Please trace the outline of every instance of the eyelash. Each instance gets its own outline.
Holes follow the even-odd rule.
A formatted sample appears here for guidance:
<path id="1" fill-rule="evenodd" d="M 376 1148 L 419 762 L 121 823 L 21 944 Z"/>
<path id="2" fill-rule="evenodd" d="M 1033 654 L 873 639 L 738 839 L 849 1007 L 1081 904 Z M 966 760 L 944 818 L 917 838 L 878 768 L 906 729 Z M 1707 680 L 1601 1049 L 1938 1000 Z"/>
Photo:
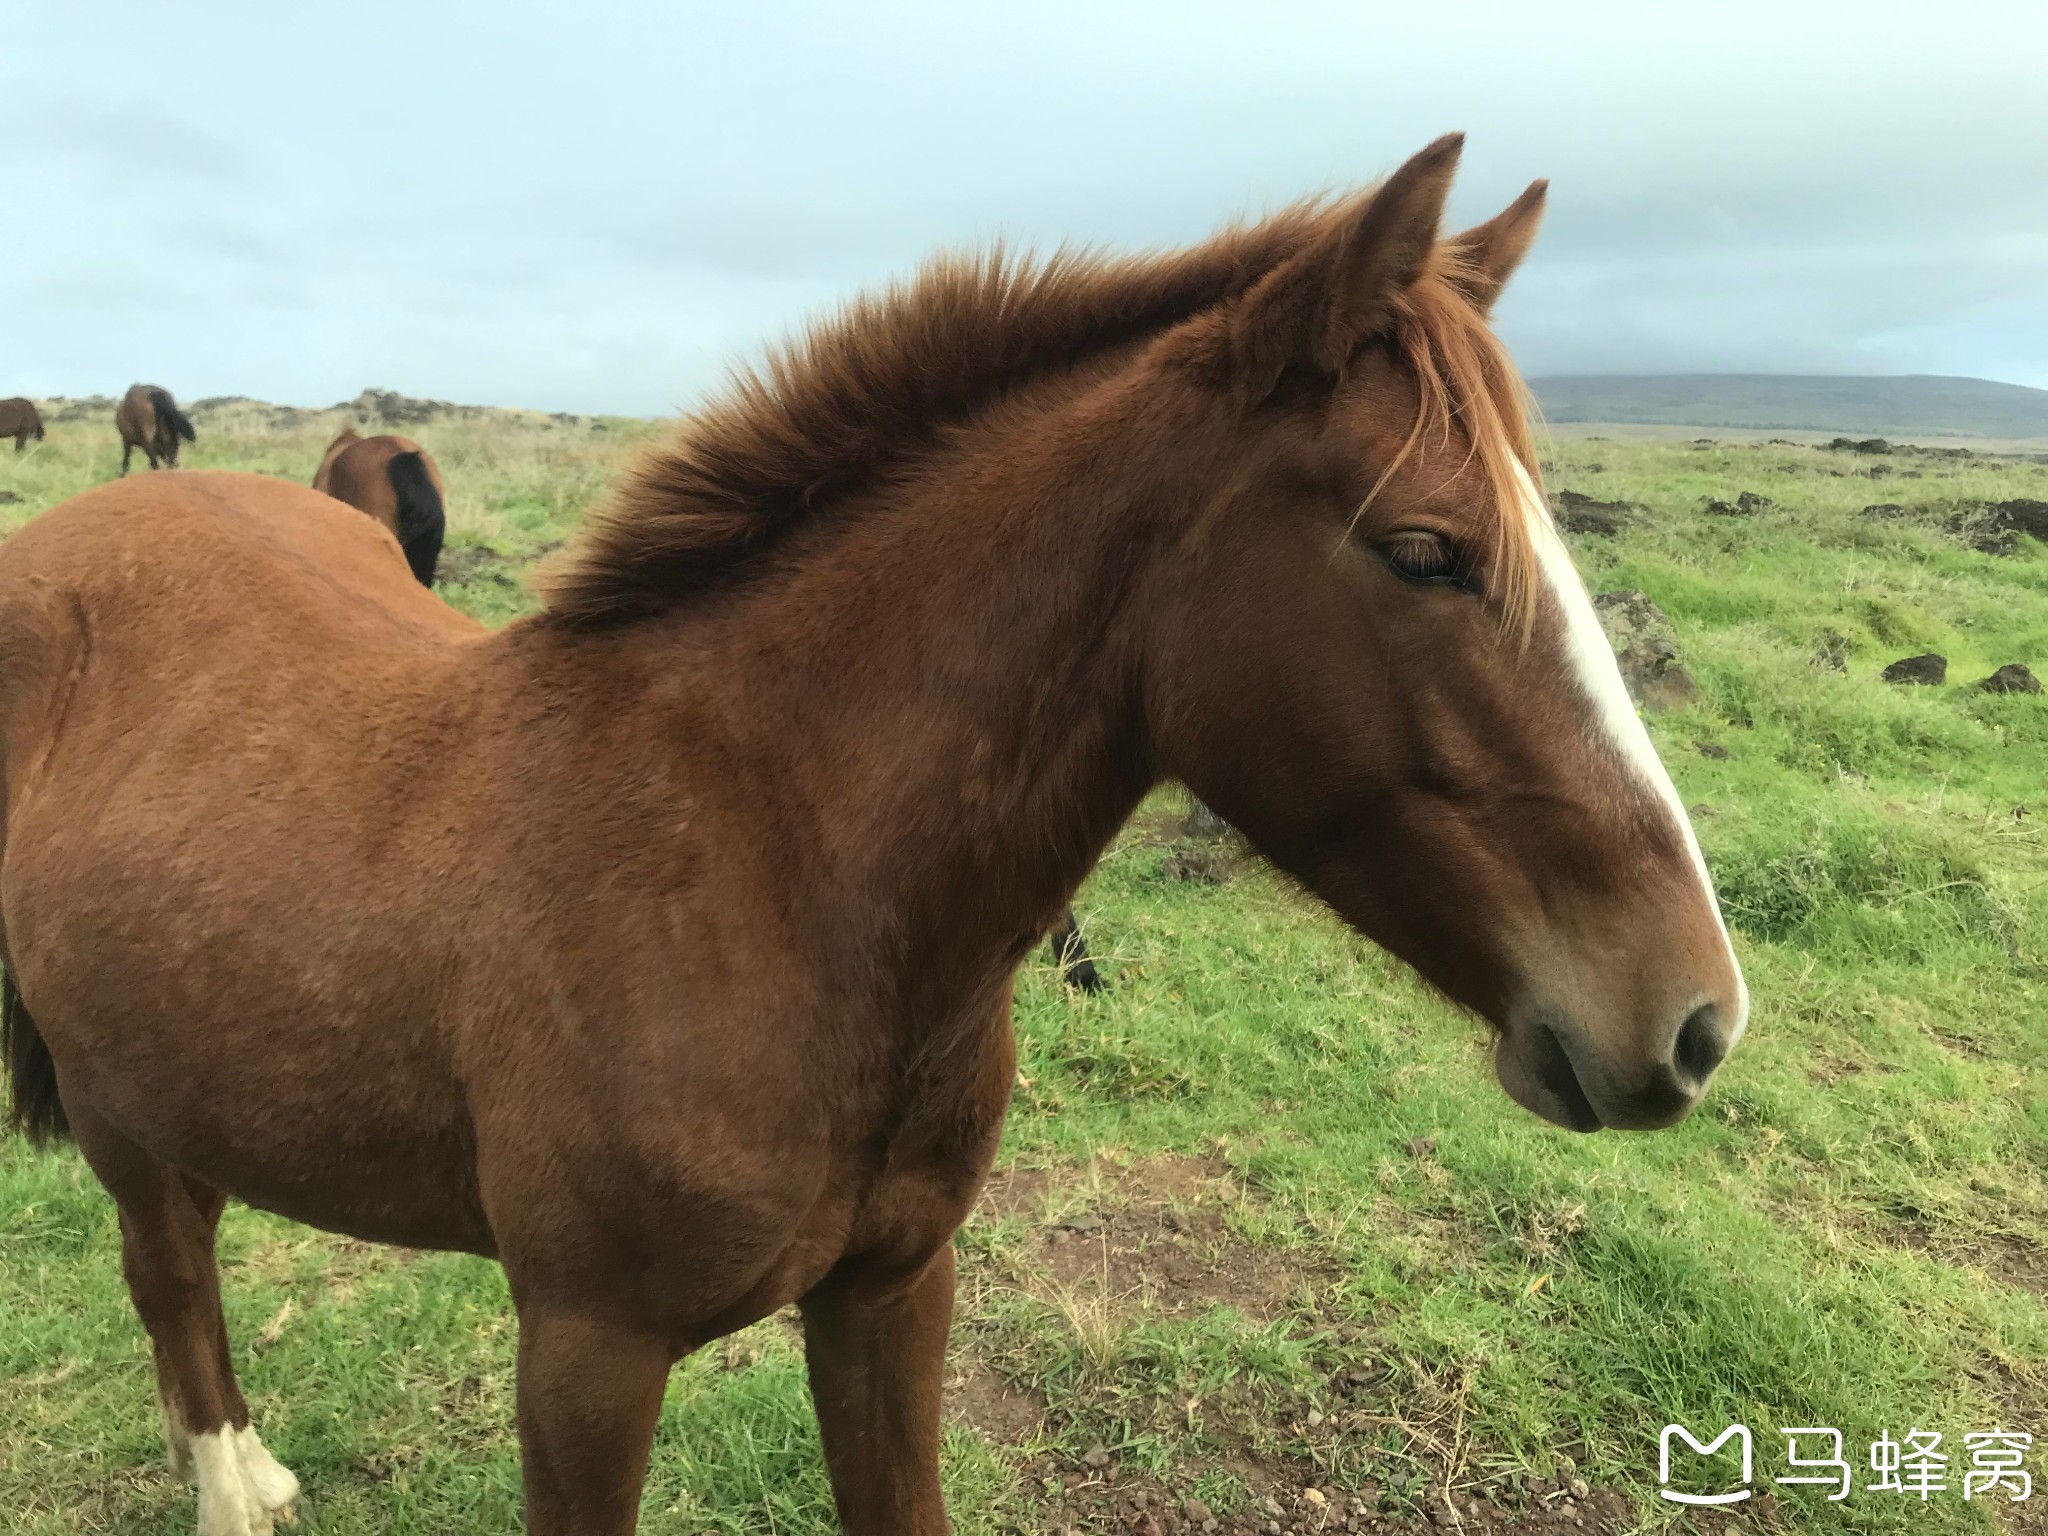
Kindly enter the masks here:
<path id="1" fill-rule="evenodd" d="M 1415 585 L 1449 585 L 1462 592 L 1476 593 L 1479 589 L 1470 572 L 1469 563 L 1449 540 L 1434 534 L 1413 533 L 1390 540 L 1381 546 L 1380 553 L 1392 571 L 1403 580 Z M 1406 568 L 1399 557 L 1408 552 L 1424 552 L 1427 556 L 1430 569 L 1419 571 Z"/>

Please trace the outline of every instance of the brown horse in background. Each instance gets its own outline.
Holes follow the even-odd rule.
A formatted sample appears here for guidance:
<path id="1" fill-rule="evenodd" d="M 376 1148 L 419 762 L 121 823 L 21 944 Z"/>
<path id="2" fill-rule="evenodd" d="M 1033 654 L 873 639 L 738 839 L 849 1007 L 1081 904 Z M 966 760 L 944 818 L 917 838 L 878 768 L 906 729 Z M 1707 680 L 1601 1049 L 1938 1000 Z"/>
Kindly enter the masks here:
<path id="1" fill-rule="evenodd" d="M 360 437 L 353 427 L 345 427 L 327 449 L 312 481 L 313 487 L 366 513 L 396 536 L 417 581 L 431 588 L 445 534 L 444 485 L 435 462 L 417 442 L 395 435 Z"/>
<path id="2" fill-rule="evenodd" d="M 46 436 L 44 426 L 35 403 L 23 396 L 0 400 L 0 438 L 15 437 L 16 453 L 21 452 L 30 438 L 40 441 Z"/>
<path id="3" fill-rule="evenodd" d="M 169 392 L 157 386 L 140 384 L 132 385 L 116 408 L 115 421 L 124 443 L 120 475 L 127 475 L 133 450 L 139 448 L 145 453 L 150 469 L 158 469 L 160 462 L 177 469 L 180 440 L 191 442 L 197 437 L 190 419 L 179 409 Z"/>
<path id="4" fill-rule="evenodd" d="M 644 458 L 547 583 L 545 611 L 492 633 L 424 592 L 368 520 L 302 488 L 254 476 L 204 473 L 98 487 L 0 544 L 0 911 L 14 1118 L 36 1138 L 69 1132 L 120 1207 L 126 1277 L 153 1342 L 171 1444 L 196 1472 L 205 1536 L 261 1534 L 297 1489 L 249 1425 L 222 1322 L 213 1227 L 227 1196 L 357 1237 L 497 1257 L 519 1316 L 517 1414 L 531 1531 L 605 1536 L 632 1531 L 668 1369 L 681 1354 L 796 1301 L 840 1520 L 856 1536 L 944 1533 L 937 1446 L 957 1228 L 990 1166 L 1013 1085 L 1012 976 L 1144 793 L 1177 778 L 1297 881 L 1496 1030 L 1495 1073 L 1519 1103 L 1575 1129 L 1668 1126 L 1689 1112 L 1745 1023 L 1748 998 L 1697 847 L 1539 492 L 1515 374 L 1483 318 L 1535 233 L 1541 184 L 1485 226 L 1437 238 L 1459 141 L 1441 140 L 1375 190 L 1141 259 L 951 260 L 819 327 Z"/>

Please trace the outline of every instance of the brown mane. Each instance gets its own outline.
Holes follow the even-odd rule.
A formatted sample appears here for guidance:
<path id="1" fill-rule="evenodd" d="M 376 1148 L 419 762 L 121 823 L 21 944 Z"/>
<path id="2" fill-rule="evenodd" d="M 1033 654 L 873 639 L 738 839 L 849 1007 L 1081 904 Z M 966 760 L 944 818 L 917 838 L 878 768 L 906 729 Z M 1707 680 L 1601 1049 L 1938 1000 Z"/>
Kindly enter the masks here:
<path id="1" fill-rule="evenodd" d="M 1119 259 L 1066 249 L 1039 263 L 997 248 L 980 255 L 944 255 L 926 264 L 912 281 L 858 298 L 755 369 L 742 367 L 724 393 L 685 421 L 670 441 L 645 453 L 578 541 L 538 582 L 550 614 L 574 623 L 598 622 L 646 613 L 729 581 L 833 499 L 914 459 L 946 431 L 1012 390 L 1125 343 L 1157 333 L 1241 294 L 1356 209 L 1368 194 L 1341 201 L 1309 200 L 1181 251 Z M 1426 437 L 1462 424 L 1501 512 L 1495 551 L 1507 613 L 1525 618 L 1535 570 L 1510 459 L 1536 473 L 1519 378 L 1481 313 L 1463 294 L 1460 250 L 1446 243 L 1400 309 L 1400 344 L 1422 384 L 1421 408 L 1394 470 Z"/>
<path id="2" fill-rule="evenodd" d="M 583 622 L 650 611 L 688 593 L 713 587 L 837 495 L 906 462 L 982 407 L 1040 376 L 1178 323 L 1246 289 L 1325 229 L 1333 205 L 1312 199 L 1183 251 L 1119 259 L 1066 249 L 1039 263 L 996 248 L 981 254 L 946 254 L 927 263 L 911 281 L 863 296 L 768 358 L 764 372 L 743 366 L 721 396 L 686 420 L 673 439 L 643 456 L 570 553 L 540 580 L 550 612 Z"/>

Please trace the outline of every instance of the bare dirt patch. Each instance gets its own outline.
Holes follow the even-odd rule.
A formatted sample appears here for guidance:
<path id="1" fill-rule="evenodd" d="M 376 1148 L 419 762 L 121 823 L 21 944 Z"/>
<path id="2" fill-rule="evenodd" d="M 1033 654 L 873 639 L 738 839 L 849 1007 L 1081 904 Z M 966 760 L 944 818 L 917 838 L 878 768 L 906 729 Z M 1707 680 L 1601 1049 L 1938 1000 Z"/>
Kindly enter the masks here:
<path id="1" fill-rule="evenodd" d="M 447 545 L 442 551 L 437 570 L 437 585 L 494 586 L 510 590 L 520 587 L 526 571 L 541 558 L 561 547 L 560 541 L 550 541 L 523 552 L 509 553 L 484 543 Z"/>
<path id="2" fill-rule="evenodd" d="M 1311 1245 L 1253 1239 L 1277 1225 L 1222 1157 L 1168 1154 L 1056 1172 L 1011 1168 L 991 1178 L 975 1217 L 998 1235 L 987 1258 L 970 1262 L 970 1280 L 1015 1287 L 1047 1301 L 1089 1327 L 1229 1307 L 1256 1321 L 1296 1319 L 1320 1337 L 1326 1380 L 1304 1393 L 1273 1397 L 1225 1388 L 1186 1404 L 1120 1405 L 1131 1433 L 1196 1434 L 1176 1473 L 1143 1470 L 1106 1445 L 1042 1455 L 1030 1447 L 1073 1423 L 1027 1386 L 1007 1379 L 968 1351 L 947 1391 L 954 1413 L 999 1443 L 1026 1449 L 1019 1468 L 1041 1511 L 1033 1529 L 1163 1536 L 1276 1536 L 1315 1532 L 1618 1532 L 1634 1528 L 1634 1506 L 1618 1491 L 1590 1487 L 1568 1468 L 1561 1477 L 1476 1472 L 1463 1430 L 1466 1380 L 1438 1375 L 1381 1347 L 1363 1328 L 1320 1319 L 1312 1291 L 1342 1274 L 1334 1259 Z M 1231 1508 L 1212 1509 L 1195 1496 L 1191 1483 L 1209 1472 L 1227 1474 L 1245 1493 Z M 1426 1159 L 1433 1150 L 1423 1137 L 1411 1154 Z"/>
<path id="3" fill-rule="evenodd" d="M 1286 1312 L 1286 1301 L 1305 1284 L 1336 1274 L 1329 1260 L 1309 1250 L 1261 1246 L 1233 1230 L 1232 1217 L 1246 1202 L 1242 1185 L 1223 1159 L 1161 1154 L 1112 1170 L 1098 1164 L 1081 1178 L 1055 1180 L 1035 1170 L 1005 1170 L 991 1177 L 976 1216 L 994 1223 L 1017 1221 L 1025 1228 L 1015 1279 L 1026 1291 L 1121 1316 L 1146 1310 L 1173 1317 L 1225 1305 L 1263 1322 Z"/>
<path id="4" fill-rule="evenodd" d="M 1936 1228 L 1916 1218 L 1883 1220 L 1875 1217 L 1855 1224 L 1890 1248 L 1924 1254 L 1951 1267 L 1979 1270 L 1998 1282 L 2048 1299 L 2048 1249 L 2011 1232 L 1968 1232 Z"/>
<path id="5" fill-rule="evenodd" d="M 985 1365 L 971 1364 L 946 1382 L 944 1400 L 948 1412 L 986 1437 L 1008 1446 L 1026 1445 L 1039 1438 L 1044 1425 L 1046 1405 L 1041 1393 L 1016 1386 Z"/>
<path id="6" fill-rule="evenodd" d="M 1994 1234 L 1981 1238 L 1968 1257 L 1999 1281 L 2048 1300 L 2048 1250 L 2011 1234 Z"/>
<path id="7" fill-rule="evenodd" d="M 1410 1493 L 1369 1480 L 1350 1488 L 1298 1476 L 1254 1480 L 1252 1496 L 1235 1510 L 1216 1512 L 1199 1498 L 1177 1494 L 1147 1476 L 1123 1478 L 1114 1467 L 1062 1472 L 1037 1464 L 1031 1470 L 1046 1493 L 1050 1528 L 1064 1533 L 1128 1532 L 1141 1536 L 1294 1536 L 1298 1533 L 1353 1532 L 1403 1536 L 1440 1532 L 1574 1533 L 1578 1536 L 1598 1536 L 1635 1530 L 1639 1523 L 1632 1501 L 1613 1489 L 1592 1487 L 1579 1480 L 1533 1479 L 1520 1487 L 1489 1492 L 1433 1486 Z"/>

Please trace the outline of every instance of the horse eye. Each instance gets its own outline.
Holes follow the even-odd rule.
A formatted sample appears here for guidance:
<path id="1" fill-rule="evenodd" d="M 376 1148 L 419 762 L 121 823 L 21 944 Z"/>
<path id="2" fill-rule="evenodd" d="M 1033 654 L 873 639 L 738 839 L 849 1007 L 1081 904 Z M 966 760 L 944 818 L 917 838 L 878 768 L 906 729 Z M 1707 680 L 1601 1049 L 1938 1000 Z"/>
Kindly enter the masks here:
<path id="1" fill-rule="evenodd" d="M 1459 575 L 1463 563 L 1449 539 L 1435 533 L 1414 531 L 1397 535 L 1382 546 L 1382 556 L 1397 574 L 1410 581 L 1432 583 L 1452 580 Z"/>

